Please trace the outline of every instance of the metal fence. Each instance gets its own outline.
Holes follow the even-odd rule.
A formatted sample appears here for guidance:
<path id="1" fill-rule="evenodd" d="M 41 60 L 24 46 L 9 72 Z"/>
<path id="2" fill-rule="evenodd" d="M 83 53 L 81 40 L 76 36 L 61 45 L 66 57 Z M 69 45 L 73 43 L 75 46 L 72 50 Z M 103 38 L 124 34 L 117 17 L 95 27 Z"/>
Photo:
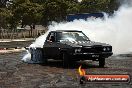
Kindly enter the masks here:
<path id="1" fill-rule="evenodd" d="M 6 30 L 0 31 L 0 39 L 13 39 L 26 38 L 35 38 L 43 34 L 44 32 L 45 34 L 45 30 L 39 30 L 33 29 L 35 30 L 25 30 L 12 32 L 4 31 Z"/>

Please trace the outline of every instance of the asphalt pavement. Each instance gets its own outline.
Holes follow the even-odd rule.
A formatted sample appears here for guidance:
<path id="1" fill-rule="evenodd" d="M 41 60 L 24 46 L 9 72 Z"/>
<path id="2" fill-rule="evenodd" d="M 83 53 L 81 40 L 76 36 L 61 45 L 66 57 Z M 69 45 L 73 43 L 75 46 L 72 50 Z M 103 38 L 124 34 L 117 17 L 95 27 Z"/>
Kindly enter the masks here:
<path id="1" fill-rule="evenodd" d="M 98 66 L 98 62 L 94 61 L 84 61 L 76 62 L 73 64 L 69 65 L 69 67 L 64 69 L 62 66 L 62 61 L 49 60 L 48 63 L 49 64 L 29 64 L 22 61 L 21 62 L 22 57 L 26 54 L 26 51 L 22 51 L 18 52 L 2 53 L 0 53 L 0 88 L 132 88 L 132 81 L 131 81 L 128 83 L 86 83 L 85 85 L 81 85 L 79 82 L 80 77 L 79 74 L 78 69 L 81 64 L 83 69 L 85 69 L 86 73 L 87 74 L 129 74 L 132 78 L 132 56 L 131 54 L 127 55 L 119 55 L 110 57 L 106 59 L 106 64 L 104 68 L 99 68 Z"/>

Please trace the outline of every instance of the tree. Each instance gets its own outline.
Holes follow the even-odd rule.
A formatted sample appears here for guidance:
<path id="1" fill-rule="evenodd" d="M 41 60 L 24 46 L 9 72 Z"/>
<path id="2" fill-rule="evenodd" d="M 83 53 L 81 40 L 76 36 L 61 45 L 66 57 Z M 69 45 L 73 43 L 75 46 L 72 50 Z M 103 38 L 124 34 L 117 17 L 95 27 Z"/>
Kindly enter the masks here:
<path id="1" fill-rule="evenodd" d="M 66 3 L 68 7 L 66 11 L 68 15 L 69 14 L 72 14 L 79 13 L 80 7 L 80 5 L 77 0 L 66 0 Z"/>
<path id="2" fill-rule="evenodd" d="M 5 8 L 0 8 L 0 28 L 4 28 L 4 29 L 8 28 L 8 23 L 11 16 L 12 16 L 11 11 Z"/>
<path id="3" fill-rule="evenodd" d="M 43 5 L 44 10 L 43 11 L 43 21 L 42 21 L 44 24 L 45 25 L 49 24 L 47 23 L 53 21 L 59 22 L 64 20 L 67 14 L 66 9 L 67 11 L 67 4 L 62 0 L 47 0 Z"/>
<path id="4" fill-rule="evenodd" d="M 35 29 L 35 24 L 39 23 L 42 17 L 42 8 L 43 10 L 42 6 L 36 3 L 33 3 L 28 0 L 13 0 L 11 5 L 10 6 L 10 10 L 12 10 L 12 15 L 13 13 L 12 19 L 10 21 L 11 27 L 14 27 L 12 28 L 16 27 L 16 26 L 21 24 L 22 26 L 23 27 L 27 25 L 29 25 L 31 29 L 31 37 L 32 35 L 32 30 Z M 13 25 L 16 24 L 18 25 Z"/>
<path id="5" fill-rule="evenodd" d="M 108 6 L 108 12 L 111 13 L 112 13 L 119 8 L 120 4 L 118 1 L 119 0 L 110 0 Z"/>
<path id="6" fill-rule="evenodd" d="M 80 10 L 81 14 L 83 12 L 89 13 L 100 12 L 106 12 L 110 13 L 115 10 L 117 10 L 117 9 L 119 6 L 116 0 L 82 0 L 81 5 L 79 6 L 81 6 Z"/>
<path id="7" fill-rule="evenodd" d="M 31 30 L 33 25 L 38 24 L 42 24 L 47 26 L 48 23 L 52 21 L 60 22 L 61 21 L 65 20 L 67 14 L 86 13 L 102 12 L 106 12 L 111 13 L 118 8 L 119 5 L 118 4 L 116 0 L 82 0 L 82 2 L 78 2 L 78 0 L 10 0 L 8 7 L 5 6 L 3 10 L 2 9 L 0 14 L 1 18 L 1 25 L 2 23 L 2 22 L 9 25 L 11 30 L 16 28 L 16 26 L 21 24 L 23 28 L 26 24 L 27 25 L 31 26 Z M 8 22 L 7 20 L 8 17 Z M 7 1 L 9 0 L 5 0 Z"/>

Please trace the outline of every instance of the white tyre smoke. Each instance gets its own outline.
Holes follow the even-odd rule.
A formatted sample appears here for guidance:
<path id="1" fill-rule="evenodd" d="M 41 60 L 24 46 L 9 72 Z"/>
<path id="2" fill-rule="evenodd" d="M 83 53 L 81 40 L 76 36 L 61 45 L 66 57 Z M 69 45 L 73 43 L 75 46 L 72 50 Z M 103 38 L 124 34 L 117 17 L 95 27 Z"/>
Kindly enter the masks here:
<path id="1" fill-rule="evenodd" d="M 132 52 L 132 19 L 132 7 L 121 7 L 119 10 L 114 13 L 113 17 L 104 16 L 107 17 L 104 20 L 100 19 L 89 19 L 85 21 L 86 20 L 75 20 L 72 22 L 53 23 L 49 26 L 49 30 L 46 34 L 39 37 L 36 40 L 31 46 L 32 47 L 40 47 L 42 48 L 46 39 L 46 37 L 49 32 L 49 31 L 56 30 L 80 30 L 84 32 L 92 41 L 96 41 L 111 44 L 113 46 L 113 50 L 114 54 L 120 54 L 125 53 Z M 27 61 L 26 60 L 25 58 L 28 57 L 29 59 L 30 55 L 28 52 L 28 55 L 25 56 L 23 60 Z"/>

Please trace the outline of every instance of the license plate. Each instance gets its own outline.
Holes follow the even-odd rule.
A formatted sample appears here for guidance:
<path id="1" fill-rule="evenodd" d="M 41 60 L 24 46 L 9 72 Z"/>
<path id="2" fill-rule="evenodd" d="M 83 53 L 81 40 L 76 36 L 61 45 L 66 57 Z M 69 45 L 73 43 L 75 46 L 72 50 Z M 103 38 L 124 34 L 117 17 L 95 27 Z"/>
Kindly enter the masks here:
<path id="1" fill-rule="evenodd" d="M 99 57 L 99 55 L 92 55 L 92 57 Z"/>

